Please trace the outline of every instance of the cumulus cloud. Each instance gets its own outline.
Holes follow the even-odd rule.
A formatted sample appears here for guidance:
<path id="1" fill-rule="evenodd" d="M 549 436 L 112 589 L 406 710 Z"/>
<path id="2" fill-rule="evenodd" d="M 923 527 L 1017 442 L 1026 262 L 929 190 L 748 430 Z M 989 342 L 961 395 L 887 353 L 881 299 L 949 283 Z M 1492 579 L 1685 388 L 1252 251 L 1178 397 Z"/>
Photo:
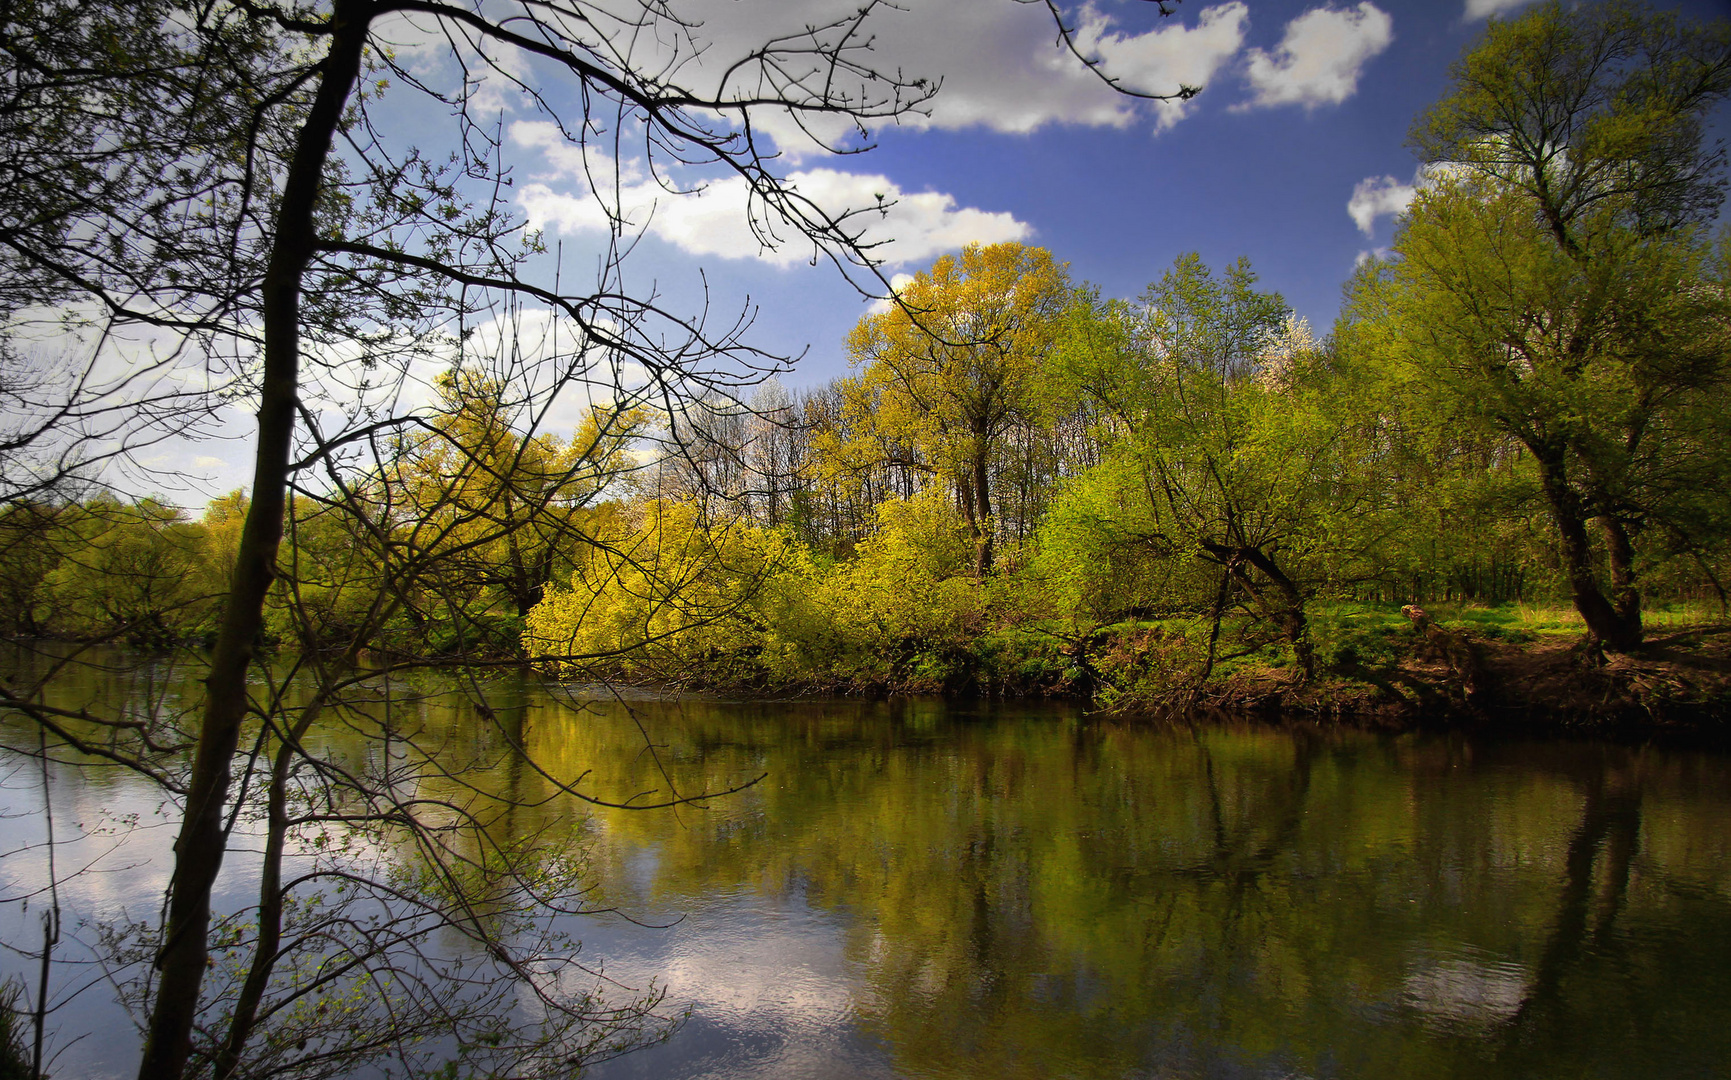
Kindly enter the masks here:
<path id="1" fill-rule="evenodd" d="M 1485 18 L 1491 15 L 1512 11 L 1527 5 L 1532 0 L 1466 0 L 1464 18 L 1469 21 Z"/>
<path id="2" fill-rule="evenodd" d="M 913 275 L 902 272 L 894 274 L 889 280 L 890 294 L 898 294 L 916 279 Z M 892 299 L 887 296 L 872 301 L 868 306 L 868 311 L 875 314 L 886 312 L 892 308 Z"/>
<path id="3" fill-rule="evenodd" d="M 1127 85 L 1170 92 L 1180 86 L 1202 86 L 1209 82 L 1224 63 L 1236 55 L 1242 45 L 1250 13 L 1243 3 L 1233 2 L 1202 10 L 1194 28 L 1179 24 L 1139 35 L 1116 33 L 1110 20 L 1089 7 L 1078 29 L 1078 44 L 1087 55 L 1098 56 L 1107 71 Z M 1164 130 L 1185 117 L 1192 103 L 1173 99 L 1153 102 L 1157 131 Z"/>
<path id="4" fill-rule="evenodd" d="M 556 150 L 555 171 L 522 188 L 518 200 L 533 227 L 573 233 L 609 230 L 615 214 L 626 233 L 646 233 L 693 255 L 759 260 L 785 267 L 812 258 L 814 252 L 793 225 L 755 199 L 743 178 L 730 176 L 695 185 L 690 192 L 676 193 L 633 168 L 615 171 L 612 159 L 575 148 L 560 148 L 557 129 L 546 123 L 525 122 L 512 125 L 512 140 L 524 145 Z M 959 206 L 953 196 L 939 192 L 908 192 L 886 176 L 814 168 L 791 172 L 786 180 L 801 196 L 832 217 L 850 216 L 847 224 L 880 261 L 892 265 L 923 261 L 971 242 L 990 243 L 1028 238 L 1032 230 L 1012 215 Z M 570 190 L 556 190 L 548 181 L 561 182 Z"/>
<path id="5" fill-rule="evenodd" d="M 1416 196 L 1418 188 L 1413 184 L 1402 183 L 1391 175 L 1362 179 L 1355 187 L 1347 206 L 1347 213 L 1366 236 L 1372 236 L 1376 219 L 1385 216 L 1395 216 L 1405 212 Z"/>
<path id="6" fill-rule="evenodd" d="M 869 70 L 942 83 L 938 93 L 918 109 L 881 122 L 919 129 L 985 129 L 1006 133 L 1028 133 L 1050 125 L 1127 128 L 1152 113 L 1156 128 L 1168 127 L 1186 114 L 1184 102 L 1144 103 L 1115 92 L 1058 40 L 1051 15 L 1043 4 L 907 0 L 875 8 L 848 40 L 871 46 L 848 54 L 862 68 L 830 70 L 818 63 L 785 56 L 780 75 L 804 77 L 807 87 L 822 82 L 860 102 L 883 101 L 893 88 Z M 614 43 L 638 70 L 670 70 L 673 80 L 697 93 L 735 99 L 761 96 L 766 86 L 750 56 L 767 41 L 836 43 L 842 40 L 838 25 L 852 25 L 858 0 L 689 0 L 677 9 L 692 25 L 690 42 L 665 35 L 637 35 Z M 1151 93 L 1175 93 L 1183 85 L 1205 85 L 1241 50 L 1249 16 L 1243 0 L 1235 0 L 1164 18 L 1138 13 L 1132 21 L 1090 4 L 1071 15 L 1077 46 L 1128 87 Z M 785 109 L 753 109 L 753 125 L 793 161 L 822 151 L 822 144 L 857 145 L 857 134 L 848 118 L 805 112 L 798 123 Z"/>
<path id="7" fill-rule="evenodd" d="M 1268 107 L 1297 104 L 1309 108 L 1343 102 L 1355 92 L 1363 65 L 1386 49 L 1393 39 L 1391 16 L 1365 0 L 1352 9 L 1316 8 L 1288 22 L 1280 45 L 1272 52 L 1252 48 L 1248 55 L 1247 77 L 1255 96 L 1242 107 Z"/>

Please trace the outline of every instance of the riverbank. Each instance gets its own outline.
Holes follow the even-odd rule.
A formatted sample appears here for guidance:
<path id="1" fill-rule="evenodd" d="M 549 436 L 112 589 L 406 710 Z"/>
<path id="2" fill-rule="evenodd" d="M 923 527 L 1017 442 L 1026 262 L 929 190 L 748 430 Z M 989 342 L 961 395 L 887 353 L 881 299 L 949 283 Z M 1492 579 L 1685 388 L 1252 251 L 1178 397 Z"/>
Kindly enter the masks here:
<path id="1" fill-rule="evenodd" d="M 1428 634 L 1413 636 L 1411 648 L 1377 665 L 1348 661 L 1305 685 L 1280 668 L 1241 672 L 1199 695 L 1199 704 L 1210 710 L 1252 711 L 1271 718 L 1337 722 L 1388 729 L 1451 727 L 1628 736 L 1668 735 L 1731 738 L 1731 625 L 1710 625 L 1652 634 L 1640 650 L 1625 654 L 1596 652 L 1575 636 L 1551 635 L 1516 641 L 1476 635 L 1469 630 L 1432 628 Z"/>
<path id="2" fill-rule="evenodd" d="M 945 697 L 955 700 L 1069 700 L 1130 723 L 1252 716 L 1272 725 L 1318 724 L 1388 731 L 1443 729 L 1547 735 L 1593 735 L 1624 739 L 1673 738 L 1731 743 L 1731 623 L 1658 627 L 1636 653 L 1620 654 L 1592 650 L 1581 633 L 1557 630 L 1538 633 L 1459 618 L 1417 623 L 1379 616 L 1345 629 L 1337 619 L 1318 627 L 1315 677 L 1302 681 L 1288 655 L 1277 649 L 1217 666 L 1202 680 L 1184 637 L 1154 626 L 1121 626 L 1064 641 L 1049 635 L 1045 654 L 976 642 L 972 649 L 956 649 L 937 673 L 904 662 L 887 662 L 888 677 L 868 682 L 806 670 L 804 678 L 777 679 L 750 665 L 716 663 L 670 672 L 611 672 L 612 680 L 654 693 L 705 692 L 770 699 Z"/>
<path id="3" fill-rule="evenodd" d="M 942 651 L 907 643 L 897 655 L 880 655 L 869 673 L 807 663 L 788 674 L 768 671 L 758 655 L 715 653 L 696 662 L 681 657 L 664 664 L 625 663 L 633 656 L 579 667 L 529 664 L 556 678 L 611 685 L 615 691 L 654 698 L 693 692 L 768 700 L 926 698 L 1072 701 L 1097 713 L 1132 722 L 1254 716 L 1269 724 L 1325 724 L 1386 731 L 1449 729 L 1630 738 L 1675 737 L 1731 744 L 1731 622 L 1659 625 L 1635 653 L 1603 653 L 1586 647 L 1583 634 L 1558 627 L 1538 632 L 1488 621 L 1481 610 L 1415 624 L 1393 612 L 1326 611 L 1314 624 L 1315 675 L 1303 681 L 1288 650 L 1272 647 L 1216 665 L 1202 675 L 1191 635 L 1156 624 L 1123 624 L 1082 634 L 1002 632 L 947 643 Z M 493 670 L 524 663 L 500 651 L 469 655 L 468 661 Z M 391 666 L 392 652 L 363 652 L 363 667 Z"/>

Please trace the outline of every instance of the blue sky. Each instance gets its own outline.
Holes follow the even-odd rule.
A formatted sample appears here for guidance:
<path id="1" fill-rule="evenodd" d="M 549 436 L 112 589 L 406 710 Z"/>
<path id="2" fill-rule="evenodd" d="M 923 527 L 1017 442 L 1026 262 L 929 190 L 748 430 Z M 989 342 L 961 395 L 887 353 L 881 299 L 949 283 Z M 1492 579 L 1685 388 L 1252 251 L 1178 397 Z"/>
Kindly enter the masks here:
<path id="1" fill-rule="evenodd" d="M 1056 43 L 1051 16 L 1039 0 L 901 0 L 877 7 L 865 29 L 874 38 L 873 67 L 944 80 L 928 110 L 875 128 L 869 153 L 827 155 L 775 114 L 754 114 L 754 123 L 782 151 L 776 167 L 829 210 L 874 208 L 879 193 L 893 208 L 867 217 L 888 275 L 914 272 L 967 242 L 1015 239 L 1046 247 L 1107 296 L 1134 297 L 1184 252 L 1196 251 L 1214 268 L 1247 256 L 1265 288 L 1280 292 L 1320 337 L 1329 333 L 1356 261 L 1388 245 L 1417 164 L 1404 142 L 1415 116 L 1448 90 L 1448 69 L 1494 14 L 1517 16 L 1526 0 L 1181 0 L 1167 19 L 1147 0 L 1102 0 L 1065 8 L 1083 46 L 1125 82 L 1155 91 L 1202 83 L 1204 91 L 1188 103 L 1143 102 L 1112 93 Z M 780 379 L 795 388 L 848 374 L 844 338 L 870 305 L 831 265 L 809 265 L 810 245 L 764 250 L 745 225 L 742 187 L 719 173 L 678 167 L 661 175 L 701 193 L 671 196 L 653 182 L 627 123 L 584 148 L 566 143 L 535 104 L 498 79 L 474 88 L 470 115 L 498 117 L 518 210 L 564 255 L 563 283 L 573 288 L 609 241 L 594 185 L 617 168 L 616 190 L 605 191 L 640 233 L 622 274 L 625 289 L 687 312 L 707 303 L 717 324 L 754 312 L 748 343 L 802 361 Z M 675 78 L 701 93 L 750 92 L 725 82 L 730 63 L 764 41 L 856 10 L 862 0 L 669 0 L 694 23 Z M 253 432 L 246 409 L 236 406 L 202 443 L 166 442 L 140 461 L 152 486 L 191 506 L 247 482 Z M 449 86 L 461 76 L 442 32 L 402 18 L 380 29 L 403 65 L 428 84 Z M 453 134 L 448 110 L 399 87 L 384 98 L 391 136 L 442 154 Z M 669 41 L 635 35 L 621 46 L 633 67 L 662 63 Z M 425 408 L 440 357 L 427 357 L 397 401 Z M 1672 0 L 1665 4 L 1696 20 L 1731 15 L 1728 0 Z M 547 418 L 552 431 L 569 432 L 587 405 L 574 395 Z M 531 62 L 505 55 L 498 66 L 553 90 Z M 858 144 L 842 130 L 829 132 L 845 146 Z"/>
<path id="2" fill-rule="evenodd" d="M 789 170 L 831 170 L 894 186 L 901 198 L 948 196 L 950 219 L 888 224 L 884 252 L 909 254 L 889 271 L 917 270 L 963 239 L 1019 239 L 1046 247 L 1110 296 L 1135 296 L 1181 253 L 1194 250 L 1215 267 L 1247 255 L 1266 288 L 1279 291 L 1320 337 L 1334 323 L 1343 284 L 1361 255 L 1390 243 L 1401 185 L 1411 184 L 1416 162 L 1404 143 L 1414 117 L 1447 90 L 1449 66 L 1484 29 L 1486 14 L 1518 15 L 1523 0 L 1260 0 L 1250 3 L 1184 1 L 1164 20 L 1146 0 L 1104 0 L 1071 16 L 1117 74 L 1150 89 L 1202 81 L 1205 92 L 1181 108 L 1116 100 L 1093 86 L 1054 48 L 1046 9 L 1005 0 L 914 0 L 880 16 L 879 64 L 945 78 L 929 120 L 878 129 L 869 154 L 827 159 L 790 144 Z M 866 307 L 832 269 L 701 236 L 702 226 L 657 220 L 638 252 L 631 278 L 690 298 L 701 265 L 719 309 L 753 303 L 759 310 L 756 341 L 788 353 L 811 347 L 789 384 L 819 383 L 847 371 L 842 339 Z M 705 29 L 723 43 L 770 32 L 782 11 L 826 8 L 817 0 L 772 6 L 731 2 L 711 4 Z M 581 247 L 584 229 L 524 197 L 524 207 L 554 235 Z M 1723 3 L 1693 0 L 1671 5 L 1698 20 L 1731 13 Z M 580 201 L 570 179 L 543 174 L 543 195 Z M 1348 212 L 1357 188 L 1366 181 L 1385 198 L 1361 200 L 1359 222 Z"/>

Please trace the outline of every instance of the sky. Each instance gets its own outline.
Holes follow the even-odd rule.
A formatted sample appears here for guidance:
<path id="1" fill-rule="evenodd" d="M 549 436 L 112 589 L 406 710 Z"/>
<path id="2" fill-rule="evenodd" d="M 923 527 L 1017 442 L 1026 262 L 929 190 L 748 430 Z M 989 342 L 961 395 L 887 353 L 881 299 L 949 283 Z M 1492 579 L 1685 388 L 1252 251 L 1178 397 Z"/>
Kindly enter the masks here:
<path id="1" fill-rule="evenodd" d="M 1405 140 L 1415 117 L 1449 90 L 1449 67 L 1484 31 L 1487 18 L 1518 16 L 1527 0 L 1177 0 L 1167 18 L 1148 0 L 1100 0 L 1064 9 L 1080 47 L 1125 84 L 1157 93 L 1190 84 L 1204 89 L 1189 101 L 1144 101 L 1114 93 L 1057 43 L 1052 15 L 1043 0 L 900 0 L 876 9 L 866 25 L 873 67 L 942 81 L 924 110 L 874 126 L 864 140 L 841 129 L 818 132 L 861 154 L 826 154 L 778 114 L 760 114 L 755 121 L 781 153 L 774 166 L 827 210 L 887 208 L 866 216 L 886 276 L 909 274 L 967 243 L 1015 240 L 1044 247 L 1107 297 L 1135 298 L 1183 253 L 1196 252 L 1215 269 L 1242 257 L 1322 338 L 1336 319 L 1344 285 L 1360 260 L 1388 248 L 1418 165 Z M 696 169 L 671 175 L 700 192 L 677 197 L 657 187 L 628 147 L 614 156 L 575 148 L 523 98 L 483 92 L 476 105 L 497 108 L 518 209 L 577 274 L 594 263 L 606 240 L 592 185 L 598 172 L 617 176 L 615 197 L 640 233 L 623 284 L 680 309 L 707 303 L 719 322 L 750 313 L 750 343 L 800 361 L 779 378 L 789 388 L 821 384 L 849 372 L 844 338 L 873 302 L 804 245 L 764 249 L 747 226 L 740 182 Z M 699 88 L 725 80 L 729 61 L 761 42 L 855 9 L 861 0 L 674 0 L 709 51 L 682 58 L 678 77 Z M 173 499 L 190 506 L 247 482 L 250 454 L 244 416 L 221 446 L 159 447 L 151 464 L 188 487 Z M 433 77 L 450 56 L 444 40 L 407 24 L 388 29 L 403 64 Z M 449 118 L 411 110 L 394 117 L 405 141 L 449 139 Z M 1696 20 L 1731 16 L 1731 0 L 1671 0 L 1662 4 Z"/>
<path id="2" fill-rule="evenodd" d="M 1449 90 L 1449 66 L 1484 32 L 1487 17 L 1518 15 L 1525 0 L 1264 0 L 1203 3 L 1184 0 L 1164 19 L 1147 0 L 1104 0 L 1070 13 L 1080 44 L 1127 84 L 1158 91 L 1190 83 L 1204 90 L 1189 102 L 1143 102 L 1113 94 L 1057 46 L 1046 6 L 1005 0 L 913 0 L 878 16 L 877 63 L 943 78 L 928 116 L 873 130 L 873 149 L 856 157 L 826 158 L 786 139 L 787 168 L 817 199 L 855 208 L 885 190 L 897 205 L 873 233 L 890 274 L 913 272 L 969 241 L 1016 240 L 1045 247 L 1106 296 L 1134 298 L 1182 253 L 1195 251 L 1213 268 L 1247 257 L 1265 289 L 1279 292 L 1320 338 L 1339 311 L 1343 285 L 1366 254 L 1387 250 L 1418 165 L 1405 140 L 1415 117 Z M 675 295 L 689 295 L 699 266 L 717 307 L 755 305 L 758 342 L 804 359 L 784 383 L 813 385 L 849 372 L 843 339 L 867 307 L 830 267 L 808 265 L 798 247 L 762 252 L 725 209 L 728 192 L 714 189 L 700 197 L 701 211 L 656 206 L 633 272 Z M 573 173 L 529 168 L 519 205 L 552 236 L 581 246 L 583 189 Z M 760 37 L 782 25 L 777 16 L 836 6 L 807 0 L 768 4 L 728 0 L 712 5 L 706 26 L 723 43 Z M 521 150 L 557 153 L 544 124 L 510 121 L 513 140 Z M 1690 0 L 1667 5 L 1694 19 L 1731 15 L 1731 3 Z"/>

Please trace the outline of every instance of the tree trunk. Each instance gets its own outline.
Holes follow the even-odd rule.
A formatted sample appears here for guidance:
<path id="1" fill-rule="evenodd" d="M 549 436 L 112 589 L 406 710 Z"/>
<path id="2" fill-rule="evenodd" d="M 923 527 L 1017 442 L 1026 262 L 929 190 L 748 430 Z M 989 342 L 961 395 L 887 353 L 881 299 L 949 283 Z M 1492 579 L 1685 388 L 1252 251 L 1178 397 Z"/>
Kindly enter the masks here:
<path id="1" fill-rule="evenodd" d="M 1642 636 L 1640 595 L 1636 580 L 1634 561 L 1633 541 L 1625 524 L 1616 518 L 1607 516 L 1602 521 L 1609 559 L 1613 607 L 1618 618 L 1634 627 L 1635 641 L 1639 642 Z"/>
<path id="2" fill-rule="evenodd" d="M 1296 583 L 1281 570 L 1271 557 L 1255 547 L 1246 546 L 1236 553 L 1238 559 L 1260 571 L 1275 587 L 1283 603 L 1271 612 L 1272 617 L 1293 650 L 1295 660 L 1305 682 L 1311 681 L 1315 674 L 1314 650 L 1309 635 L 1303 595 Z"/>
<path id="3" fill-rule="evenodd" d="M 265 852 L 261 869 L 256 939 L 253 961 L 237 998 L 229 1028 L 212 1070 L 216 1080 L 227 1080 L 237 1074 L 244 1049 L 253 1032 L 259 1008 L 280 951 L 284 907 L 282 869 L 289 824 L 287 800 L 289 774 L 305 733 L 322 709 L 322 696 L 309 705 L 291 731 L 284 732 L 273 761 L 268 790 L 268 822 Z"/>
<path id="4" fill-rule="evenodd" d="M 977 508 L 978 518 L 973 522 L 976 536 L 976 576 L 983 577 L 991 570 L 993 561 L 993 527 L 987 464 L 984 454 L 974 457 L 970 476 L 973 492 L 973 502 Z"/>
<path id="5" fill-rule="evenodd" d="M 1573 602 L 1587 626 L 1590 635 L 1605 647 L 1620 651 L 1638 647 L 1642 638 L 1638 595 L 1633 590 L 1632 568 L 1627 570 L 1630 593 L 1634 601 L 1633 610 L 1621 611 L 1606 598 L 1593 568 L 1593 555 L 1580 498 L 1569 484 L 1561 451 L 1534 448 L 1549 509 L 1559 534 Z"/>
<path id="6" fill-rule="evenodd" d="M 226 850 L 225 812 L 231 765 L 248 707 L 247 678 L 282 535 L 298 382 L 299 301 L 303 275 L 314 248 L 314 210 L 326 159 L 360 67 L 371 7 L 353 0 L 337 0 L 331 21 L 332 38 L 315 98 L 299 134 L 284 184 L 270 260 L 262 286 L 264 349 L 254 481 L 231 584 L 206 681 L 207 699 L 177 842 L 167 922 L 156 962 L 160 975 L 139 1073 L 140 1080 L 178 1080 L 185 1072 L 203 976 L 207 967 L 211 892 Z"/>

